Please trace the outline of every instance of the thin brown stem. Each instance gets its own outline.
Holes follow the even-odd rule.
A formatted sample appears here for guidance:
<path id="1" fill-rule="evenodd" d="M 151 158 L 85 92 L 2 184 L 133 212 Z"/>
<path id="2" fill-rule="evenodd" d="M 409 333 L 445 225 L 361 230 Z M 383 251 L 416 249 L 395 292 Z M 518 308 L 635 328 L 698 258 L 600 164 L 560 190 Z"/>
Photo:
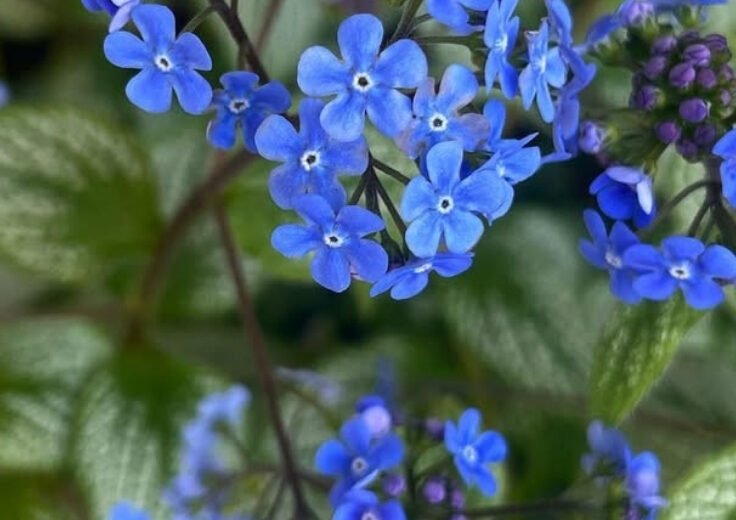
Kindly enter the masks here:
<path id="1" fill-rule="evenodd" d="M 266 12 L 264 19 L 256 39 L 255 48 L 258 53 L 262 52 L 267 42 L 274 24 L 278 17 L 280 10 L 283 5 L 283 0 L 271 0 Z"/>
<path id="2" fill-rule="evenodd" d="M 713 183 L 713 180 L 705 179 L 694 183 L 688 186 L 675 195 L 667 204 L 660 209 L 656 218 L 644 229 L 639 232 L 640 238 L 644 238 L 650 235 L 652 231 L 656 228 L 667 218 L 668 218 L 674 209 L 691 195 L 699 190 L 707 187 Z"/>
<path id="3" fill-rule="evenodd" d="M 372 161 L 376 168 L 391 177 L 405 185 L 407 185 L 411 180 L 411 179 L 392 167 L 373 157 L 372 156 Z"/>
<path id="4" fill-rule="evenodd" d="M 377 177 L 373 169 L 372 175 L 374 176 L 373 183 L 379 196 L 403 238 L 406 234 L 407 228 L 398 210 L 391 199 L 390 195 Z"/>
<path id="5" fill-rule="evenodd" d="M 260 78 L 263 83 L 270 82 L 270 77 L 264 66 L 239 17 L 238 12 L 226 3 L 225 0 L 209 0 L 210 5 L 214 8 L 224 23 L 238 47 L 238 68 L 245 69 L 247 64 Z"/>
<path id="6" fill-rule="evenodd" d="M 253 301 L 251 297 L 245 275 L 229 221 L 223 205 L 219 202 L 215 207 L 215 215 L 221 242 L 225 252 L 230 273 L 235 286 L 239 310 L 244 326 L 244 335 L 251 352 L 257 375 L 264 394 L 269 415 L 275 431 L 283 466 L 284 476 L 293 494 L 295 506 L 295 516 L 297 520 L 310 518 L 309 510 L 303 493 L 300 475 L 293 454 L 291 445 L 278 401 L 278 390 L 272 363 L 269 356 L 264 335 L 257 318 Z"/>

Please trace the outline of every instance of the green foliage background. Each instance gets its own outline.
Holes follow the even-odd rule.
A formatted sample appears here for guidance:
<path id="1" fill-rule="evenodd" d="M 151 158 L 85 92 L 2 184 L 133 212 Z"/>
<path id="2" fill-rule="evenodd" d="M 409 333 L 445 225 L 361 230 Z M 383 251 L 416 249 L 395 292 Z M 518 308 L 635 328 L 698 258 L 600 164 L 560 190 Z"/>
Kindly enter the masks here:
<path id="1" fill-rule="evenodd" d="M 122 93 L 128 73 L 106 64 L 100 45 L 106 33 L 103 19 L 87 14 L 76 0 L 3 0 L 0 4 L 0 77 L 12 87 L 13 103 L 0 111 L 0 519 L 101 519 L 114 501 L 126 497 L 165 519 L 159 491 L 176 469 L 180 429 L 203 394 L 240 380 L 257 392 L 251 359 L 242 339 L 231 288 L 210 213 L 205 212 L 186 232 L 167 271 L 160 303 L 145 340 L 125 343 L 126 318 L 142 273 L 166 224 L 193 187 L 202 182 L 213 160 L 204 139 L 205 120 L 175 112 L 160 117 L 143 114 L 128 104 Z M 479 247 L 475 269 L 457 280 L 434 280 L 429 292 L 408 303 L 369 299 L 364 286 L 343 295 L 328 294 L 309 281 L 307 264 L 283 260 L 268 245 L 272 228 L 292 218 L 271 204 L 266 187 L 268 164 L 256 162 L 226 191 L 226 202 L 249 275 L 255 281 L 258 311 L 278 366 L 319 371 L 341 389 L 332 411 L 304 407 L 303 396 L 319 400 L 323 389 L 288 383 L 282 402 L 302 464 L 309 466 L 316 445 L 334 430 L 335 421 L 349 413 L 352 399 L 373 389 L 380 360 L 394 362 L 403 404 L 416 413 L 448 417 L 470 404 L 483 409 L 487 425 L 506 433 L 512 448 L 499 501 L 517 502 L 594 492 L 580 483 L 579 457 L 585 449 L 585 427 L 592 416 L 623 424 L 636 449 L 654 449 L 663 460 L 665 489 L 672 502 L 665 519 L 734 519 L 736 510 L 736 299 L 706 316 L 687 311 L 680 302 L 623 309 L 609 295 L 604 277 L 584 264 L 576 251 L 583 208 L 591 204 L 586 188 L 599 169 L 593 162 L 583 160 L 546 168 L 521 189 L 513 213 L 495 224 Z M 268 41 L 263 60 L 273 75 L 293 87 L 295 66 L 301 49 L 315 42 L 330 42 L 344 11 L 315 0 L 286 0 Z M 257 458 L 274 459 L 276 449 L 257 397 L 246 422 L 248 445 Z M 627 99 L 628 78 L 605 71 L 587 97 L 590 106 L 611 107 Z M 221 25 L 214 18 L 199 28 L 217 63 L 211 82 L 233 62 L 234 49 Z M 659 190 L 671 194 L 694 173 L 669 156 L 660 167 Z M 617 4 L 610 0 L 572 2 L 580 35 L 591 20 Z M 241 0 L 243 21 L 256 35 L 268 0 Z M 734 8 L 715 9 L 712 25 L 736 37 Z M 510 133 L 538 129 L 538 120 L 515 110 Z M 170 1 L 181 22 L 196 13 L 202 1 Z M 461 51 L 433 50 L 436 73 L 450 60 L 469 59 Z M 257 478 L 243 490 L 244 503 L 253 503 L 269 489 Z M 401 161 L 389 144 L 374 138 L 376 153 L 386 162 Z M 521 7 L 530 20 L 541 13 L 542 2 L 524 1 Z M 396 20 L 397 10 L 375 2 L 387 21 Z M 677 215 L 673 225 L 684 223 L 686 214 Z"/>

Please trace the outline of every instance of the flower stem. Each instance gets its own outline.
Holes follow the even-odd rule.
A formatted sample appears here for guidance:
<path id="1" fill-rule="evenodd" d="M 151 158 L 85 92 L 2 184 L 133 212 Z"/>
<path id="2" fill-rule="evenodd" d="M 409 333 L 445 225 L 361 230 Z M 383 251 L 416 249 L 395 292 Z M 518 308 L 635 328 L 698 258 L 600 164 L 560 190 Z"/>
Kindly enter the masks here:
<path id="1" fill-rule="evenodd" d="M 194 32 L 198 28 L 201 23 L 205 21 L 208 16 L 217 10 L 211 5 L 206 7 L 196 14 L 185 26 L 181 31 L 180 34 L 190 32 Z"/>
<path id="2" fill-rule="evenodd" d="M 388 42 L 389 45 L 400 39 L 408 36 L 413 24 L 414 19 L 418 10 L 423 2 L 423 0 L 407 0 L 407 1 L 396 29 Z"/>
<path id="3" fill-rule="evenodd" d="M 688 186 L 675 195 L 659 212 L 656 218 L 645 228 L 639 232 L 639 237 L 643 239 L 649 236 L 653 231 L 657 227 L 669 216 L 676 207 L 691 195 L 699 190 L 707 187 L 715 182 L 708 179 L 703 179 Z"/>
<path id="4" fill-rule="evenodd" d="M 278 16 L 280 10 L 283 5 L 283 0 L 271 0 L 269 5 L 261 27 L 256 38 L 256 42 L 255 45 L 256 51 L 260 53 L 264 48 L 270 34 L 272 28 Z"/>
<path id="5" fill-rule="evenodd" d="M 223 0 L 209 0 L 210 4 L 216 11 L 227 27 L 239 50 L 238 55 L 238 68 L 245 69 L 248 64 L 253 72 L 259 76 L 262 83 L 266 83 L 270 81 L 270 77 L 264 66 L 239 17 L 237 12 Z"/>
<path id="6" fill-rule="evenodd" d="M 372 160 L 376 168 L 405 185 L 407 185 L 411 180 L 411 179 L 392 167 L 384 163 L 373 157 Z"/>

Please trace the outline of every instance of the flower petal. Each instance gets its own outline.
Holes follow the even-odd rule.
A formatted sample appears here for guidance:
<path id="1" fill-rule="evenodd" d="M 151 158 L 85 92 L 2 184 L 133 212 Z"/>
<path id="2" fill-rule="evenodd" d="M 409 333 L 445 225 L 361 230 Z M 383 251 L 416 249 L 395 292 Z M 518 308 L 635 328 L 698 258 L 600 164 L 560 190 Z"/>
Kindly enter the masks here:
<path id="1" fill-rule="evenodd" d="M 439 212 L 433 211 L 428 211 L 420 216 L 410 224 L 406 233 L 406 239 L 407 245 L 412 252 L 419 257 L 424 258 L 433 256 L 438 251 L 442 228 Z"/>
<path id="2" fill-rule="evenodd" d="M 182 34 L 175 42 L 170 52 L 170 56 L 175 63 L 180 66 L 184 65 L 189 68 L 207 71 L 212 69 L 212 60 L 206 48 L 201 39 L 192 33 L 187 32 Z"/>
<path id="3" fill-rule="evenodd" d="M 389 434 L 376 444 L 371 456 L 376 464 L 376 469 L 385 470 L 389 469 L 401 463 L 404 452 L 403 444 L 397 436 L 393 434 Z"/>
<path id="4" fill-rule="evenodd" d="M 336 228 L 355 236 L 362 237 L 382 230 L 386 227 L 383 219 L 378 215 L 364 208 L 357 206 L 346 206 L 338 212 L 335 224 Z"/>
<path id="5" fill-rule="evenodd" d="M 235 146 L 237 136 L 236 129 L 237 119 L 234 115 L 224 112 L 216 117 L 208 126 L 207 131 L 207 139 L 214 147 L 225 150 L 230 149 Z"/>
<path id="6" fill-rule="evenodd" d="M 708 278 L 703 277 L 683 282 L 681 286 L 687 302 L 690 306 L 697 310 L 705 310 L 713 308 L 721 304 L 725 299 L 725 294 L 722 288 L 719 284 Z"/>
<path id="7" fill-rule="evenodd" d="M 437 107 L 442 113 L 454 112 L 471 103 L 477 95 L 479 89 L 478 82 L 473 72 L 465 66 L 457 64 L 452 64 L 446 70 L 441 81 L 440 88 L 437 98 Z"/>
<path id="8" fill-rule="evenodd" d="M 736 256 L 728 249 L 719 245 L 713 245 L 708 247 L 704 253 L 700 257 L 698 262 L 702 269 L 709 276 L 729 280 L 736 278 Z"/>
<path id="9" fill-rule="evenodd" d="M 408 97 L 397 90 L 379 87 L 375 87 L 368 92 L 367 114 L 371 121 L 380 132 L 389 137 L 394 138 L 398 136 L 408 125 L 412 119 L 411 105 L 411 101 Z"/>
<path id="10" fill-rule="evenodd" d="M 460 443 L 464 445 L 472 444 L 478 435 L 481 422 L 481 416 L 480 411 L 474 408 L 471 408 L 464 411 L 460 418 L 458 425 L 460 439 Z"/>
<path id="11" fill-rule="evenodd" d="M 372 75 L 374 80 L 380 85 L 393 88 L 417 88 L 428 76 L 428 66 L 426 57 L 422 50 L 416 42 L 404 38 L 392 44 L 382 52 L 375 65 Z"/>
<path id="12" fill-rule="evenodd" d="M 386 272 L 388 268 L 388 256 L 383 247 L 374 241 L 365 239 L 361 239 L 348 246 L 346 249 L 349 261 L 354 270 L 361 279 L 371 283 L 378 281 Z"/>
<path id="13" fill-rule="evenodd" d="M 325 131 L 334 139 L 340 141 L 355 141 L 362 135 L 365 123 L 365 112 L 367 101 L 365 97 L 359 94 L 351 92 L 346 92 L 338 95 L 336 99 L 327 104 L 321 113 L 320 120 Z"/>
<path id="14" fill-rule="evenodd" d="M 355 141 L 342 143 L 336 143 L 324 149 L 322 153 L 322 159 L 329 169 L 339 175 L 360 175 L 367 169 L 369 153 L 367 141 L 362 137 Z"/>
<path id="15" fill-rule="evenodd" d="M 646 298 L 657 301 L 661 301 L 669 299 L 675 292 L 678 286 L 677 281 L 666 272 L 661 271 L 639 276 L 634 282 L 634 288 L 638 294 Z"/>
<path id="16" fill-rule="evenodd" d="M 170 75 L 172 85 L 183 110 L 190 114 L 197 115 L 206 111 L 209 107 L 213 98 L 213 92 L 209 83 L 197 72 L 187 70 L 176 72 Z"/>
<path id="17" fill-rule="evenodd" d="M 298 165 L 292 162 L 289 162 L 274 169 L 269 176 L 269 191 L 274 203 L 282 209 L 291 209 L 293 199 L 297 196 L 307 193 L 308 189 L 308 174 Z"/>
<path id="18" fill-rule="evenodd" d="M 331 228 L 335 220 L 335 213 L 327 201 L 323 198 L 317 195 L 310 194 L 297 197 L 293 199 L 292 204 L 295 211 L 306 221 L 317 225 L 323 231 Z"/>
<path id="19" fill-rule="evenodd" d="M 443 253 L 437 255 L 432 262 L 435 272 L 442 277 L 447 278 L 456 276 L 468 270 L 472 265 L 473 254 L 459 254 Z"/>
<path id="20" fill-rule="evenodd" d="M 291 123 L 283 117 L 278 115 L 271 115 L 260 126 L 256 132 L 255 139 L 256 146 L 260 155 L 267 159 L 272 161 L 285 162 L 290 160 L 297 161 L 304 150 L 304 144 Z"/>
<path id="21" fill-rule="evenodd" d="M 145 111 L 153 113 L 162 113 L 167 111 L 171 108 L 172 96 L 172 87 L 167 76 L 163 73 L 152 67 L 147 67 L 131 79 L 126 86 L 126 94 L 132 103 Z"/>
<path id="22" fill-rule="evenodd" d="M 474 445 L 478 452 L 480 460 L 484 463 L 496 463 L 504 460 L 507 454 L 507 445 L 503 436 L 496 432 L 492 431 L 488 431 L 481 434 Z"/>
<path id="23" fill-rule="evenodd" d="M 118 67 L 134 69 L 142 69 L 152 64 L 152 55 L 147 45 L 136 36 L 128 32 L 116 32 L 106 37 L 104 43 L 104 53 L 109 62 Z"/>
<path id="24" fill-rule="evenodd" d="M 383 26 L 380 20 L 371 14 L 359 14 L 350 17 L 342 22 L 338 30 L 338 43 L 342 56 L 347 64 L 351 65 L 355 70 L 364 72 L 376 61 L 384 34 Z"/>
<path id="25" fill-rule="evenodd" d="M 175 39 L 176 33 L 176 24 L 174 14 L 169 8 L 159 5 L 148 4 L 142 5 L 133 11 L 132 16 L 133 20 L 143 39 L 152 48 L 154 52 L 164 52 Z"/>
<path id="26" fill-rule="evenodd" d="M 289 258 L 300 258 L 323 245 L 319 237 L 314 230 L 302 225 L 290 224 L 280 226 L 274 230 L 271 239 L 272 246 L 280 253 Z"/>
<path id="27" fill-rule="evenodd" d="M 257 87 L 259 80 L 259 76 L 251 72 L 245 71 L 234 71 L 223 74 L 220 78 L 220 82 L 222 85 L 232 97 L 250 97 L 254 92 Z"/>
<path id="28" fill-rule="evenodd" d="M 338 293 L 343 292 L 349 288 L 351 281 L 350 266 L 347 258 L 343 251 L 326 247 L 318 250 L 311 264 L 311 272 L 314 279 L 317 283 L 328 289 Z"/>
<path id="29" fill-rule="evenodd" d="M 641 301 L 641 297 L 634 288 L 633 284 L 636 277 L 635 272 L 629 269 L 617 269 L 610 272 L 610 290 L 615 296 L 625 303 L 630 304 L 636 304 Z"/>
<path id="30" fill-rule="evenodd" d="M 340 433 L 341 437 L 349 447 L 353 455 L 363 455 L 367 454 L 370 448 L 370 444 L 372 439 L 372 433 L 361 417 L 354 417 L 343 424 Z"/>
<path id="31" fill-rule="evenodd" d="M 422 292 L 427 287 L 429 280 L 429 275 L 425 272 L 402 278 L 391 290 L 391 297 L 395 300 L 404 300 L 412 298 Z"/>
<path id="32" fill-rule="evenodd" d="M 305 50 L 298 63 L 297 80 L 299 88 L 306 94 L 310 96 L 327 96 L 344 91 L 351 80 L 349 73 L 349 66 L 341 61 L 329 50 L 320 46 L 314 46 Z"/>
<path id="33" fill-rule="evenodd" d="M 461 144 L 454 142 L 446 142 L 435 145 L 428 153 L 426 162 L 430 180 L 434 187 L 436 192 L 441 195 L 450 195 L 454 186 L 456 186 L 460 180 L 460 174 L 463 158 L 463 150 Z"/>
<path id="34" fill-rule="evenodd" d="M 331 439 L 322 444 L 319 448 L 315 456 L 315 460 L 314 464 L 316 469 L 323 474 L 334 476 L 341 476 L 348 470 L 351 462 L 351 458 L 344 445 L 335 439 Z"/>
<path id="35" fill-rule="evenodd" d="M 662 242 L 662 248 L 671 259 L 686 260 L 693 260 L 700 256 L 705 250 L 705 246 L 700 240 L 690 237 L 676 236 L 666 238 Z"/>
<path id="36" fill-rule="evenodd" d="M 413 221 L 426 211 L 435 208 L 438 202 L 438 198 L 432 185 L 422 176 L 417 176 L 410 181 L 405 190 L 402 198 L 400 210 L 402 217 L 407 221 Z"/>
<path id="37" fill-rule="evenodd" d="M 658 249 L 648 244 L 639 244 L 629 247 L 624 253 L 623 259 L 626 266 L 639 270 L 649 270 L 658 271 L 666 268 L 667 263 L 662 254 Z"/>
<path id="38" fill-rule="evenodd" d="M 490 170 L 477 170 L 464 179 L 452 192 L 456 207 L 466 210 L 480 213 L 490 220 L 498 216 L 501 209 L 508 206 L 513 197 L 513 190 L 506 181 L 500 178 Z"/>
<path id="39" fill-rule="evenodd" d="M 471 250 L 479 241 L 484 231 L 484 226 L 482 221 L 476 216 L 469 212 L 456 209 L 442 218 L 442 224 L 445 242 L 449 251 L 458 254 L 465 253 Z"/>

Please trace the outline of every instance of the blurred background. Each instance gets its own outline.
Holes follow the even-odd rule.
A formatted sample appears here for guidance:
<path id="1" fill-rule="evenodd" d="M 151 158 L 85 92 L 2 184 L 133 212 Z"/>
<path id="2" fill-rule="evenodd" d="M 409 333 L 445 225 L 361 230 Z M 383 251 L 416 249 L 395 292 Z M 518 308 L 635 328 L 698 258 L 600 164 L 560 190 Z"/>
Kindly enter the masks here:
<path id="1" fill-rule="evenodd" d="M 123 91 L 130 73 L 107 64 L 101 49 L 107 30 L 105 17 L 87 13 L 76 0 L 0 0 L 0 104 L 10 101 L 0 112 L 0 519 L 99 519 L 116 499 L 129 498 L 165 519 L 159 491 L 176 470 L 179 430 L 202 395 L 236 381 L 244 382 L 256 395 L 245 425 L 248 445 L 259 458 L 275 460 L 275 447 L 262 406 L 211 213 L 206 210 L 186 232 L 161 280 L 160 300 L 144 336 L 126 342 L 127 313 L 166 223 L 213 164 L 204 135 L 208 117 L 189 117 L 176 110 L 161 116 L 146 115 L 128 103 Z M 226 192 L 227 206 L 256 296 L 256 306 L 284 386 L 283 407 L 301 462 L 309 467 L 316 446 L 335 431 L 324 413 L 304 404 L 305 399 L 322 403 L 338 418 L 348 416 L 355 398 L 389 382 L 401 406 L 417 416 L 455 417 L 468 404 L 482 408 L 487 426 L 504 432 L 512 448 L 498 501 L 518 502 L 559 496 L 581 479 L 580 457 L 586 448 L 588 378 L 597 338 L 616 308 L 604 275 L 584 264 L 577 252 L 577 240 L 584 235 L 581 212 L 594 204 L 586 189 L 601 169 L 592 159 L 547 166 L 519 189 L 515 209 L 485 234 L 471 272 L 452 280 L 433 279 L 429 291 L 408 303 L 368 297 L 365 285 L 341 295 L 330 294 L 310 281 L 307 262 L 283 260 L 268 244 L 273 228 L 293 218 L 271 204 L 265 183 L 271 165 L 257 161 Z M 736 438 L 736 334 L 736 300 L 705 317 L 686 339 L 667 375 L 623 426 L 636 449 L 654 449 L 663 461 L 665 486 Z M 397 22 L 398 10 L 378 1 L 285 0 L 267 35 L 260 36 L 267 0 L 241 0 L 242 20 L 262 46 L 265 66 L 295 92 L 295 67 L 302 49 L 319 41 L 332 46 L 338 21 L 354 9 L 379 11 L 388 25 Z M 621 71 L 603 71 L 586 96 L 586 105 L 602 110 L 627 104 L 629 77 Z M 234 63 L 235 51 L 223 26 L 214 16 L 197 30 L 212 54 L 216 70 L 206 75 L 212 83 Z M 579 39 L 596 16 L 616 8 L 616 0 L 571 0 Z M 512 111 L 507 136 L 541 131 L 540 146 L 550 149 L 549 129 L 517 109 Z M 660 188 L 671 193 L 693 173 L 692 168 L 666 156 Z M 430 50 L 435 75 L 451 61 L 468 61 L 467 51 L 436 46 Z M 736 32 L 736 15 L 732 6 L 714 9 L 711 25 L 733 36 Z M 375 135 L 371 148 L 386 163 L 407 165 L 392 144 Z M 182 25 L 202 8 L 201 0 L 169 1 Z M 524 1 L 521 6 L 528 27 L 543 15 L 543 2 Z M 244 491 L 245 500 L 257 501 L 265 487 L 256 479 Z"/>

